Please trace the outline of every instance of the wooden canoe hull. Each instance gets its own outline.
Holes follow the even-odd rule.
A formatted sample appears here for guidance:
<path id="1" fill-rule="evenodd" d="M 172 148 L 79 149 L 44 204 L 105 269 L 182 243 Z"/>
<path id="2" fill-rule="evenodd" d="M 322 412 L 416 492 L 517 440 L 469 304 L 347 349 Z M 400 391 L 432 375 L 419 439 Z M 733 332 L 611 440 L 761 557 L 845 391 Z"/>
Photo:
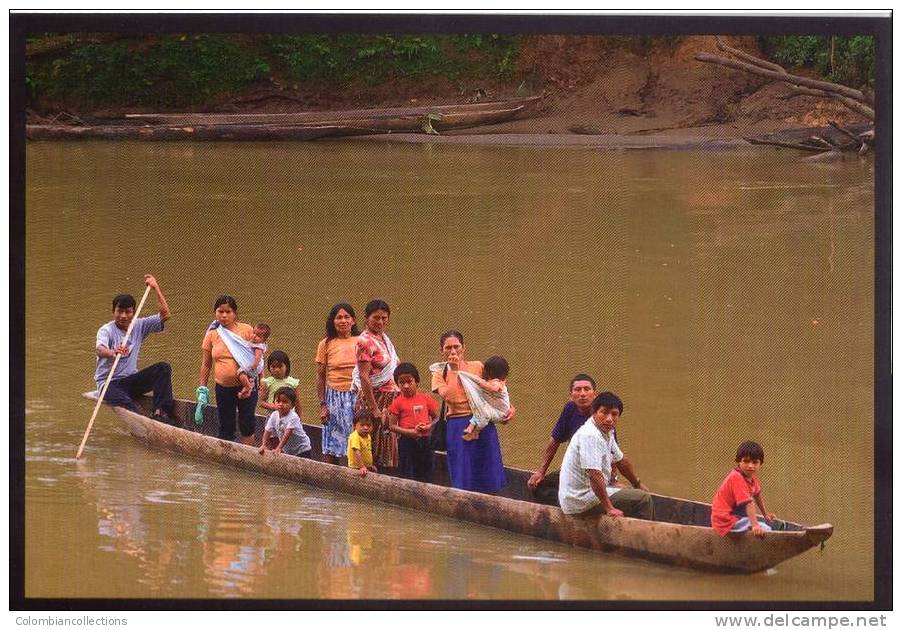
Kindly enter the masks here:
<path id="1" fill-rule="evenodd" d="M 436 484 L 419 482 L 373 472 L 362 479 L 357 471 L 349 468 L 271 452 L 260 455 L 257 448 L 219 439 L 208 433 L 215 430 L 215 407 L 205 409 L 207 421 L 196 431 L 169 426 L 116 406 L 115 413 L 134 436 L 153 447 L 281 478 L 324 489 L 363 497 L 399 506 L 585 548 L 636 557 L 677 566 L 717 572 L 752 573 L 768 569 L 828 539 L 833 532 L 830 524 L 807 528 L 791 524 L 799 530 L 767 533 L 762 539 L 747 535 L 720 536 L 709 527 L 604 516 L 567 516 L 559 507 L 494 495 L 466 491 Z M 682 510 L 688 515 L 703 509 L 706 505 L 654 494 L 655 502 L 682 504 L 674 512 Z M 194 403 L 177 400 L 176 411 L 186 427 L 195 428 L 193 417 Z M 516 488 L 524 477 L 508 468 L 508 477 Z M 319 430 L 311 426 L 306 429 L 314 442 L 318 442 Z M 258 415 L 258 442 L 263 419 Z"/>
<path id="2" fill-rule="evenodd" d="M 126 119 L 143 121 L 148 124 L 127 124 L 84 126 L 46 125 L 26 125 L 27 140 L 132 139 L 167 141 L 179 140 L 223 141 L 303 141 L 329 137 L 411 132 L 421 132 L 426 114 L 440 114 L 440 120 L 433 120 L 432 125 L 438 132 L 504 122 L 522 113 L 541 97 L 534 97 L 515 101 L 457 105 L 445 105 L 373 110 L 359 110 L 274 114 L 226 114 L 204 113 L 168 114 L 127 114 Z"/>
<path id="3" fill-rule="evenodd" d="M 345 129 L 334 126 L 309 126 L 253 125 L 242 126 L 226 125 L 185 126 L 169 125 L 72 126 L 58 125 L 26 125 L 26 139 L 31 140 L 81 140 L 86 139 L 176 141 L 277 141 L 281 140 L 304 141 L 330 136 L 344 135 Z"/>
<path id="4" fill-rule="evenodd" d="M 159 124 L 174 125 L 252 125 L 256 124 L 277 125 L 336 125 L 367 128 L 419 130 L 420 121 L 428 114 L 439 114 L 443 119 L 433 124 L 438 128 L 450 128 L 471 124 L 485 124 L 501 117 L 505 119 L 522 112 L 539 101 L 541 96 L 509 101 L 391 108 L 383 109 L 363 109 L 336 111 L 273 113 L 180 113 L 125 114 L 125 118 Z"/>

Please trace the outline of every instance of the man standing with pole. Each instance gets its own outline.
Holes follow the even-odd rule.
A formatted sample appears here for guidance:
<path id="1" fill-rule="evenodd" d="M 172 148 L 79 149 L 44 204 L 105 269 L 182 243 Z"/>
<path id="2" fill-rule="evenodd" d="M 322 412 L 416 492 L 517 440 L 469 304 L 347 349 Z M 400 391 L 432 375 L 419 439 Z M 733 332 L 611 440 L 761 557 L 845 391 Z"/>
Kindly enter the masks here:
<path id="1" fill-rule="evenodd" d="M 171 416 L 173 400 L 170 365 L 162 361 L 138 371 L 138 359 L 142 342 L 149 334 L 163 330 L 165 321 L 170 318 L 170 310 L 154 276 L 147 274 L 144 278 L 145 284 L 154 290 L 159 307 L 157 314 L 135 320 L 129 338 L 124 338 L 136 314 L 134 296 L 122 293 L 113 298 L 112 305 L 113 320 L 100 327 L 96 339 L 96 352 L 97 358 L 95 380 L 100 391 L 110 375 L 110 371 L 115 362 L 115 370 L 109 383 L 103 402 L 113 406 L 120 406 L 141 414 L 145 413 L 134 399 L 153 390 L 153 418 L 168 424 L 177 423 Z M 114 360 L 119 355 L 119 361 Z"/>

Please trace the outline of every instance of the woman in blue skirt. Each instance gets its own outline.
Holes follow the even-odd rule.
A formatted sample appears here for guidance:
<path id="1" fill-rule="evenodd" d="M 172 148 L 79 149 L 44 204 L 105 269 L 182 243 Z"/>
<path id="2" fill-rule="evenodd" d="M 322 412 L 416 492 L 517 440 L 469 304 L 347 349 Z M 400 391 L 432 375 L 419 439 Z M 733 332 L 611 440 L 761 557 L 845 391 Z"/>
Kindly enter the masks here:
<path id="1" fill-rule="evenodd" d="M 324 460 L 330 463 L 338 463 L 347 451 L 347 440 L 353 429 L 354 408 L 356 397 L 352 389 L 352 373 L 356 363 L 356 345 L 359 333 L 354 310 L 349 304 L 340 303 L 333 306 L 326 319 L 326 335 L 318 344 L 315 360 L 317 367 L 317 389 L 320 407 L 320 419 L 323 425 L 322 438 L 322 449 Z"/>
<path id="2" fill-rule="evenodd" d="M 447 464 L 452 486 L 460 489 L 490 493 L 500 490 L 506 483 L 499 441 L 495 425 L 491 423 L 481 432 L 478 440 L 464 441 L 463 435 L 472 418 L 472 413 L 465 393 L 458 379 L 458 371 L 464 371 L 482 377 L 483 365 L 480 361 L 464 361 L 463 334 L 454 330 L 449 330 L 440 336 L 440 347 L 445 362 L 436 364 L 432 374 L 432 390 L 444 399 L 447 406 Z"/>

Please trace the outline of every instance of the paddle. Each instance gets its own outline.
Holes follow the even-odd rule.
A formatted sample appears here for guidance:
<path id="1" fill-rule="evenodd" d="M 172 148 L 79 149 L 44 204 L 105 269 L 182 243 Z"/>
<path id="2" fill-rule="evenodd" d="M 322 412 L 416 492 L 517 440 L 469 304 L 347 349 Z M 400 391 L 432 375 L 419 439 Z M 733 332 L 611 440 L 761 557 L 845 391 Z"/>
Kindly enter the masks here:
<path id="1" fill-rule="evenodd" d="M 115 357 L 106 380 L 100 390 L 95 407 L 80 445 L 76 454 L 76 459 L 80 458 L 99 409 L 102 403 L 110 382 L 121 357 L 121 353 L 117 353 Z M 122 345 L 126 345 L 128 341 L 135 322 L 138 318 L 140 312 L 150 292 L 151 286 L 147 285 L 146 289 L 123 338 Z"/>

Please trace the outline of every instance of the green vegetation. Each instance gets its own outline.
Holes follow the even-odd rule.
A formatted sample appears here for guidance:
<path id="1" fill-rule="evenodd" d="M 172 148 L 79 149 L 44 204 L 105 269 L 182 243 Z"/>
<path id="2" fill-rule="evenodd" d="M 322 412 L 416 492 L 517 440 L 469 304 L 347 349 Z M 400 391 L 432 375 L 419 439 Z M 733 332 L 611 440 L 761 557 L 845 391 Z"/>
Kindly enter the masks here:
<path id="1" fill-rule="evenodd" d="M 58 57 L 30 62 L 26 65 L 26 80 L 30 97 L 44 96 L 65 101 L 74 100 L 90 105 L 131 104 L 182 106 L 201 102 L 218 92 L 238 88 L 267 74 L 270 68 L 263 59 L 243 49 L 226 35 L 182 35 L 149 40 L 121 40 L 76 48 Z"/>
<path id="2" fill-rule="evenodd" d="M 519 36 L 488 34 L 439 35 L 355 34 L 250 34 L 150 35 L 140 38 L 125 38 L 114 34 L 31 33 L 27 39 L 26 85 L 30 106 L 58 108 L 137 106 L 182 108 L 202 105 L 248 88 L 254 82 L 269 79 L 301 89 L 314 82 L 339 91 L 355 86 L 364 87 L 414 80 L 428 87 L 430 79 L 448 80 L 461 86 L 473 81 L 521 82 L 524 76 L 515 76 L 521 47 L 531 45 Z M 791 69 L 808 68 L 833 81 L 856 87 L 874 88 L 875 41 L 869 36 L 770 36 L 758 38 L 764 55 Z M 625 49 L 638 54 L 665 53 L 682 42 L 682 36 L 600 36 L 605 49 Z"/>
<path id="3" fill-rule="evenodd" d="M 869 87 L 873 89 L 875 76 L 875 43 L 873 37 L 867 36 L 783 36 L 761 37 L 759 42 L 764 53 L 781 64 L 796 68 L 804 67 L 813 68 L 828 80 L 855 87 Z"/>
<path id="4" fill-rule="evenodd" d="M 274 76 L 299 84 L 316 81 L 345 84 L 356 82 L 372 85 L 399 78 L 443 77 L 454 80 L 470 77 L 489 77 L 511 81 L 517 56 L 516 38 L 493 35 L 414 36 L 384 35 L 244 35 L 211 34 L 205 35 L 177 35 L 118 40 L 70 47 L 56 55 L 40 55 L 26 63 L 26 84 L 30 101 L 46 100 L 92 106 L 132 105 L 178 107 L 202 104 L 214 96 L 242 89 L 254 81 Z M 38 49 L 43 41 L 64 39 L 61 35 L 45 34 L 29 37 L 28 44 Z"/>
<path id="5" fill-rule="evenodd" d="M 504 79 L 511 79 L 516 58 L 515 39 L 496 35 L 437 35 L 421 36 L 336 34 L 332 35 L 305 34 L 301 35 L 275 35 L 267 37 L 268 51 L 275 66 L 284 71 L 286 78 L 298 82 L 327 80 L 342 83 L 360 81 L 373 85 L 388 80 L 409 77 L 446 77 L 453 80 L 466 76 L 483 75 Z"/>

